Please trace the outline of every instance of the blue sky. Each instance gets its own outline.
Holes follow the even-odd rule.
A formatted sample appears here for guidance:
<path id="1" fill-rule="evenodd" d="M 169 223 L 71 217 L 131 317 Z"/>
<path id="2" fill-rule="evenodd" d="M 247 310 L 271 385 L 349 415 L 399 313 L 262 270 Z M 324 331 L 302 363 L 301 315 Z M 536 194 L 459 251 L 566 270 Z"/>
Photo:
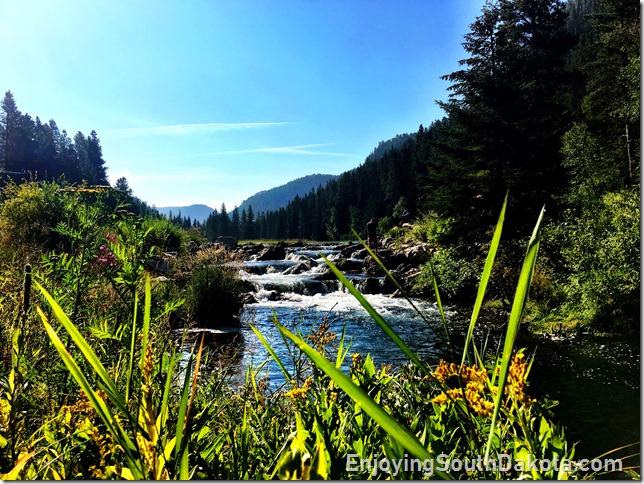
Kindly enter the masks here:
<path id="1" fill-rule="evenodd" d="M 137 196 L 157 206 L 203 203 L 219 209 L 223 201 L 229 209 L 254 193 L 312 173 L 338 174 L 360 165 L 377 144 L 400 133 L 413 132 L 443 115 L 434 100 L 446 98 L 448 84 L 438 78 L 457 69 L 459 60 L 465 57 L 461 44 L 471 22 L 480 14 L 484 0 L 304 0 L 154 0 L 68 1 L 0 0 L 0 90 L 12 90 L 20 110 L 46 121 L 52 118 L 73 137 L 74 132 L 97 130 L 111 182 L 124 175 Z"/>

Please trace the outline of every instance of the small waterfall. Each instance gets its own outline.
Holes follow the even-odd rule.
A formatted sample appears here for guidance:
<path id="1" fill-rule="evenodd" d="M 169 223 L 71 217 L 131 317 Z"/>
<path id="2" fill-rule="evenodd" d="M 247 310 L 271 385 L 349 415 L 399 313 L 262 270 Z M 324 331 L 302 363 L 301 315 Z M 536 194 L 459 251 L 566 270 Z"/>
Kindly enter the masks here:
<path id="1" fill-rule="evenodd" d="M 319 253 L 324 254 L 337 265 L 377 311 L 420 356 L 434 358 L 442 357 L 445 346 L 436 308 L 431 303 L 416 301 L 417 305 L 432 323 L 428 325 L 419 314 L 414 311 L 406 300 L 389 296 L 390 291 L 384 277 L 369 276 L 363 271 L 364 261 L 357 250 L 340 250 L 330 246 L 316 248 L 290 248 L 283 260 L 247 261 L 242 268 L 241 276 L 255 287 L 255 302 L 247 305 L 246 310 L 253 324 L 275 338 L 276 344 L 283 345 L 273 323 L 274 314 L 282 324 L 292 325 L 305 333 L 317 325 L 326 317 L 333 321 L 332 330 L 340 334 L 345 327 L 347 336 L 353 339 L 352 348 L 357 352 L 370 353 L 376 362 L 386 363 L 406 360 L 405 356 L 373 321 L 357 299 L 348 292 L 327 266 Z M 267 356 L 259 346 L 253 354 Z M 278 370 L 270 376 L 280 381 L 281 377 Z M 254 340 L 254 335 L 248 334 L 248 340 Z"/>

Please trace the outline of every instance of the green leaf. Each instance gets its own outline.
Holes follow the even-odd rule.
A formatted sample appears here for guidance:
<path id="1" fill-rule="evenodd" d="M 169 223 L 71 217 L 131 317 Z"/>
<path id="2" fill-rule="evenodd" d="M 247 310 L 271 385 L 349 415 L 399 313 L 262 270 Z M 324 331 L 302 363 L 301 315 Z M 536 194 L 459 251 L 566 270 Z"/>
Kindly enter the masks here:
<path id="1" fill-rule="evenodd" d="M 52 309 L 57 319 L 69 334 L 74 343 L 78 348 L 99 377 L 103 384 L 105 391 L 114 405 L 125 415 L 129 415 L 126 405 L 115 384 L 109 376 L 106 370 L 97 356 L 61 307 L 53 298 L 37 281 L 33 281 L 34 285 L 42 294 Z"/>
<path id="2" fill-rule="evenodd" d="M 74 378 L 87 397 L 91 404 L 114 438 L 123 448 L 128 464 L 136 479 L 143 479 L 144 477 L 139 464 L 133 455 L 135 448 L 133 443 L 116 420 L 105 403 L 92 388 L 85 376 L 63 344 L 55 330 L 51 326 L 48 321 L 46 316 L 38 306 L 37 311 L 42 321 L 44 327 L 52 343 L 58 352 L 73 378 Z"/>
<path id="3" fill-rule="evenodd" d="M 463 351 L 461 366 L 463 366 L 468 355 L 469 346 L 473 336 L 475 326 L 483 300 L 498 248 L 502 232 L 507 204 L 508 198 L 508 192 L 505 197 L 493 237 L 481 277 L 468 331 Z"/>
<path id="4" fill-rule="evenodd" d="M 293 381 L 293 378 L 275 351 L 270 344 L 262 334 L 262 333 L 257 330 L 253 324 L 249 323 L 248 324 L 250 327 L 257 336 L 260 341 L 267 350 L 273 359 L 281 369 L 287 381 L 288 382 Z M 274 321 L 277 323 L 277 320 Z"/>
<path id="5" fill-rule="evenodd" d="M 402 340 L 397 334 L 372 306 L 360 292 L 326 256 L 321 255 L 327 264 L 346 289 L 352 294 L 380 327 L 421 371 L 433 379 L 433 375 L 427 366 L 423 364 L 415 354 Z"/>
<path id="6" fill-rule="evenodd" d="M 517 287 L 506 332 L 501 360 L 501 366 L 499 375 L 498 386 L 490 432 L 487 443 L 484 462 L 488 461 L 490 451 L 496 428 L 497 422 L 511 361 L 514 345 L 527 299 L 537 257 L 540 240 L 540 232 L 545 210 L 545 205 L 541 211 L 528 245 L 527 251 L 519 278 Z"/>

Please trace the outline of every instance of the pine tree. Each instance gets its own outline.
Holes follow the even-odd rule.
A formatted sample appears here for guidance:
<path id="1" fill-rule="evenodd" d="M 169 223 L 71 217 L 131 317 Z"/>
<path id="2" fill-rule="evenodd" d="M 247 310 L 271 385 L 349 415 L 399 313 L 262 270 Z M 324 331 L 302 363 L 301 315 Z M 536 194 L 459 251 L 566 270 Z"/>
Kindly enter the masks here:
<path id="1" fill-rule="evenodd" d="M 58 164 L 54 134 L 51 123 L 43 124 L 37 116 L 34 131 L 35 153 L 35 158 L 38 163 L 39 174 L 47 179 L 54 179 L 61 175 L 62 173 Z"/>
<path id="2" fill-rule="evenodd" d="M 502 0 L 487 3 L 465 38 L 464 47 L 470 57 L 460 62 L 463 69 L 443 77 L 452 83 L 449 101 L 440 103 L 450 118 L 439 145 L 452 174 L 459 177 L 455 182 L 463 187 L 457 190 L 451 213 L 462 221 L 464 231 L 476 220 L 478 226 L 493 223 L 506 190 L 510 189 L 512 205 L 507 217 L 513 220 L 508 224 L 521 233 L 540 207 L 562 191 L 564 177 L 561 169 L 560 138 L 571 124 L 559 93 L 566 79 L 565 58 L 571 40 L 565 31 L 565 16 L 561 2 L 557 0 Z"/>
<path id="3" fill-rule="evenodd" d="M 241 228 L 240 219 L 239 209 L 236 205 L 231 213 L 230 235 L 238 239 L 240 235 L 240 226 Z"/>
<path id="4" fill-rule="evenodd" d="M 21 170 L 22 155 L 20 135 L 20 123 L 22 115 L 18 109 L 15 100 L 11 91 L 7 91 L 0 106 L 2 111 L 0 114 L 0 142 L 2 146 L 3 159 L 1 161 L 5 170 L 12 171 L 16 171 Z"/>
<path id="5" fill-rule="evenodd" d="M 132 191 L 126 178 L 127 177 L 121 177 L 115 181 L 114 189 L 119 190 L 125 193 L 126 195 L 131 196 L 133 192 Z"/>
<path id="6" fill-rule="evenodd" d="M 93 129 L 87 139 L 87 143 L 86 147 L 87 151 L 87 176 L 91 184 L 99 185 L 103 185 L 107 184 L 107 176 L 105 164 L 102 154 L 102 150 L 98 136 L 96 132 Z"/>

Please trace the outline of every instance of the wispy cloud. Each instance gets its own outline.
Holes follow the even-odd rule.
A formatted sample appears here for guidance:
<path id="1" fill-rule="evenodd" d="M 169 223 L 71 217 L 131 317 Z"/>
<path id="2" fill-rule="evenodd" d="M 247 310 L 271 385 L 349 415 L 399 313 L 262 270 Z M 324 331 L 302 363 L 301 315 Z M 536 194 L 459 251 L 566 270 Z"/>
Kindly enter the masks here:
<path id="1" fill-rule="evenodd" d="M 141 136 L 180 136 L 192 134 L 228 131 L 247 129 L 258 129 L 293 124 L 289 122 L 249 122 L 245 123 L 213 123 L 191 124 L 184 124 L 139 128 L 127 128 L 107 130 L 105 132 L 112 135 L 132 137 Z"/>
<path id="2" fill-rule="evenodd" d="M 335 143 L 325 143 L 321 144 L 314 144 L 276 147 L 250 148 L 251 149 L 233 150 L 208 153 L 202 154 L 206 156 L 238 154 L 251 153 L 269 153 L 284 154 L 307 155 L 328 156 L 351 157 L 356 155 L 347 153 L 324 151 L 315 150 L 312 148 L 316 148 L 334 145 Z"/>

